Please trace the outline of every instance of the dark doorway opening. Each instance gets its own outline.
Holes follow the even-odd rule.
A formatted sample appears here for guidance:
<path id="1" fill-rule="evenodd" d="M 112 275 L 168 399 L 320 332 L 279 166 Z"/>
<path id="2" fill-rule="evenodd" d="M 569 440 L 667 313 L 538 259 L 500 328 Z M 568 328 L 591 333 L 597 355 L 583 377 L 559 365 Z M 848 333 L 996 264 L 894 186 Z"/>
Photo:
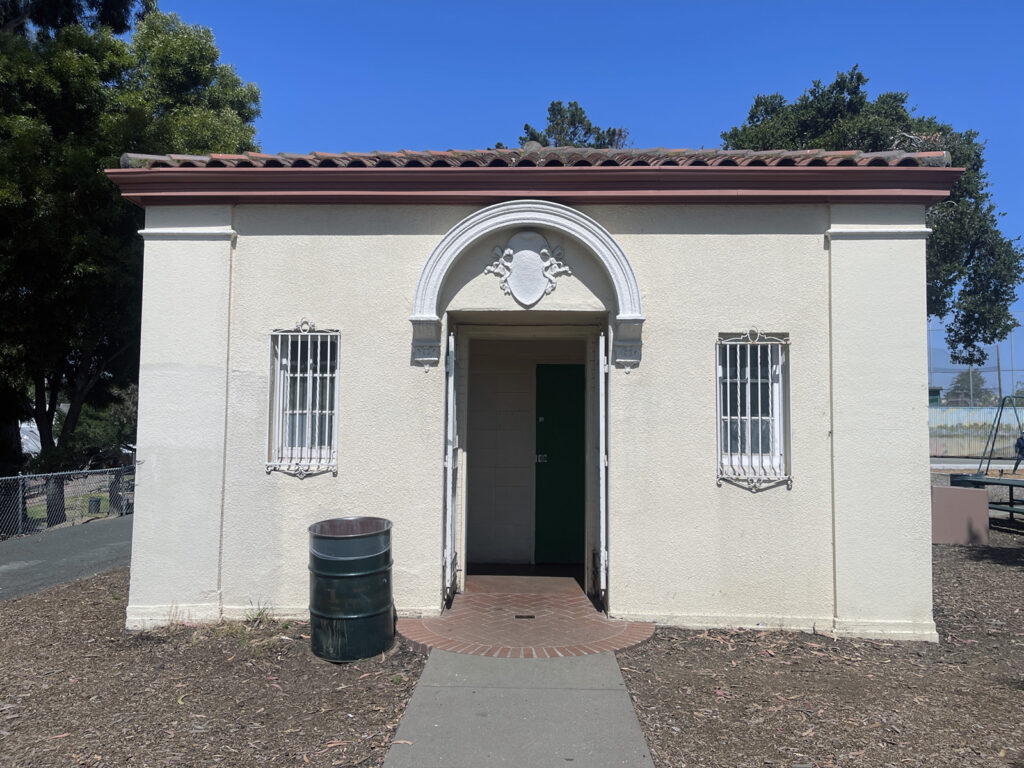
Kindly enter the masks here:
<path id="1" fill-rule="evenodd" d="M 466 575 L 570 577 L 585 589 L 587 484 L 586 419 L 587 386 L 584 344 L 577 341 L 557 340 L 473 341 L 469 362 L 467 552 Z"/>

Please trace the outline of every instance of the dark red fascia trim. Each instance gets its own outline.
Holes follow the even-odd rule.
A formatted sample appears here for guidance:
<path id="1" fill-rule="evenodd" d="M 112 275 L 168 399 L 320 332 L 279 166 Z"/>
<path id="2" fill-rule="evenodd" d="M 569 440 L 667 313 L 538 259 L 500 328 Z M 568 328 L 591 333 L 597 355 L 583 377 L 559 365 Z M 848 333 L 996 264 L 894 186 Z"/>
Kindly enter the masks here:
<path id="1" fill-rule="evenodd" d="M 487 204 L 511 199 L 540 198 L 569 204 L 606 203 L 749 203 L 896 202 L 930 204 L 944 199 L 963 169 L 928 167 L 729 167 L 658 166 L 650 167 L 591 167 L 437 168 L 229 168 L 189 167 L 106 170 L 107 176 L 119 186 L 125 198 L 140 206 L 186 204 L 285 204 L 304 203 L 447 204 L 458 203 Z"/>

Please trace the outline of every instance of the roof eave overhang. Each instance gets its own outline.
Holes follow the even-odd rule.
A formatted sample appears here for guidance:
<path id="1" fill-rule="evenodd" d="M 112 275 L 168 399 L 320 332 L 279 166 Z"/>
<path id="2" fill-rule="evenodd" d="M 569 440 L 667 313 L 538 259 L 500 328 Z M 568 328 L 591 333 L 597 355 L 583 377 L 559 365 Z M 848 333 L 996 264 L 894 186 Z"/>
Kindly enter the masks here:
<path id="1" fill-rule="evenodd" d="M 448 168 L 244 168 L 176 167 L 113 169 L 105 171 L 127 199 L 143 207 L 158 205 L 267 204 L 489 204 L 517 198 L 539 198 L 567 204 L 760 203 L 904 203 L 931 204 L 944 199 L 963 169 L 940 167 L 769 167 L 592 167 L 583 167 Z"/>

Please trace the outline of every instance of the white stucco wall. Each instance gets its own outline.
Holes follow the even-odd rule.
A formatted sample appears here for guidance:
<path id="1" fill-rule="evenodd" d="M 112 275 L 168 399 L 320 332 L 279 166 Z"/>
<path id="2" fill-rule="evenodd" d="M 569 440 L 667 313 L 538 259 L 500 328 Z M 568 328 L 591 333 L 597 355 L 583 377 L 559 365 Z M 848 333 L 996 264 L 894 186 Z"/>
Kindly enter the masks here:
<path id="1" fill-rule="evenodd" d="M 277 207 L 239 207 L 233 224 L 239 233 L 233 270 L 229 412 L 240 417 L 229 422 L 225 471 L 223 610 L 226 616 L 241 616 L 257 598 L 279 615 L 303 615 L 307 608 L 308 584 L 306 527 L 317 520 L 348 515 L 378 515 L 393 519 L 394 594 L 397 605 L 407 613 L 437 613 L 439 606 L 440 512 L 443 375 L 439 369 L 424 370 L 410 365 L 409 303 L 423 260 L 439 238 L 469 210 L 416 207 L 369 209 L 362 207 L 317 207 L 295 210 Z M 268 390 L 268 332 L 274 328 L 291 328 L 302 318 L 340 331 L 339 477 L 324 475 L 302 479 L 264 471 Z"/>
<path id="2" fill-rule="evenodd" d="M 922 206 L 661 206 L 580 207 L 611 233 L 627 255 L 639 281 L 644 309 L 643 361 L 635 371 L 611 370 L 609 394 L 610 613 L 689 626 L 770 626 L 931 639 L 925 376 L 924 241 L 896 231 L 923 226 Z M 379 514 L 394 520 L 395 600 L 401 614 L 437 613 L 440 603 L 443 371 L 410 366 L 412 296 L 425 260 L 447 231 L 475 209 L 457 206 L 323 206 L 150 209 L 146 228 L 232 227 L 238 239 L 202 232 L 156 235 L 147 241 L 142 368 L 140 379 L 139 484 L 128 626 L 148 626 L 182 614 L 199 620 L 241 616 L 254 605 L 267 606 L 278 616 L 307 614 L 306 527 L 319 519 L 350 514 Z M 793 486 L 756 493 L 715 482 L 715 342 L 719 334 L 755 328 L 791 337 Z M 341 332 L 339 474 L 300 479 L 265 471 L 269 331 L 293 326 L 302 318 Z M 575 273 L 532 309 L 535 318 L 614 308 L 614 292 L 597 265 L 573 241 L 551 234 Z M 479 242 L 453 268 L 438 311 L 522 311 L 482 269 L 507 233 Z M 892 234 L 826 236 L 828 229 L 892 230 Z M 905 492 L 918 481 L 921 498 Z"/>
<path id="3" fill-rule="evenodd" d="M 829 443 L 828 253 L 823 247 L 828 212 L 825 206 L 651 208 L 588 212 L 601 218 L 627 252 L 640 279 L 646 317 L 642 365 L 630 374 L 614 369 L 609 387 L 609 437 L 610 602 L 612 614 L 693 626 L 831 627 L 833 599 Z M 790 336 L 793 486 L 756 493 L 726 484 L 716 486 L 716 341 L 721 333 L 738 333 L 753 328 Z M 631 566 L 634 562 L 658 564 L 640 571 Z"/>

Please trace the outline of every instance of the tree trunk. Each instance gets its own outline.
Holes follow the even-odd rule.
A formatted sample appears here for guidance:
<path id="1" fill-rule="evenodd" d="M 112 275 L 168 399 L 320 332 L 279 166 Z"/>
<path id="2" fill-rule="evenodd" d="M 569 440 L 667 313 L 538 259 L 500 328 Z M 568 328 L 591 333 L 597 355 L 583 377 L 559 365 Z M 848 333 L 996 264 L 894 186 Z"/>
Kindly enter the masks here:
<path id="1" fill-rule="evenodd" d="M 4 476 L 17 474 L 23 464 L 24 458 L 22 451 L 20 429 L 20 420 L 23 413 L 23 404 L 19 393 L 7 383 L 0 383 L 0 476 Z"/>
<path id="2" fill-rule="evenodd" d="M 19 413 L 4 412 L 2 404 L 0 404 L 0 476 L 16 475 L 23 463 L 24 457 L 22 452 Z"/>
<path id="3" fill-rule="evenodd" d="M 24 530 L 24 522 L 22 518 L 24 504 L 20 495 L 21 480 L 14 478 L 22 467 L 24 460 L 21 443 L 20 426 L 21 405 L 18 393 L 7 384 L 0 384 L 0 535 L 14 535 Z"/>
<path id="4" fill-rule="evenodd" d="M 37 375 L 34 379 L 34 399 L 33 416 L 40 436 L 41 454 L 45 455 L 55 447 L 53 436 L 53 424 L 57 401 L 57 390 L 52 384 L 52 377 L 48 396 L 47 379 L 42 375 Z"/>
<path id="5" fill-rule="evenodd" d="M 109 514 L 120 516 L 124 514 L 123 501 L 123 492 L 125 469 L 122 465 L 111 474 L 108 494 Z"/>
<path id="6" fill-rule="evenodd" d="M 26 508 L 23 493 L 23 478 L 15 477 L 0 477 L 0 537 L 13 536 L 26 532 L 27 524 Z"/>
<path id="7" fill-rule="evenodd" d="M 64 479 L 62 475 L 47 477 L 45 484 L 47 526 L 52 527 L 67 522 L 64 487 Z"/>

